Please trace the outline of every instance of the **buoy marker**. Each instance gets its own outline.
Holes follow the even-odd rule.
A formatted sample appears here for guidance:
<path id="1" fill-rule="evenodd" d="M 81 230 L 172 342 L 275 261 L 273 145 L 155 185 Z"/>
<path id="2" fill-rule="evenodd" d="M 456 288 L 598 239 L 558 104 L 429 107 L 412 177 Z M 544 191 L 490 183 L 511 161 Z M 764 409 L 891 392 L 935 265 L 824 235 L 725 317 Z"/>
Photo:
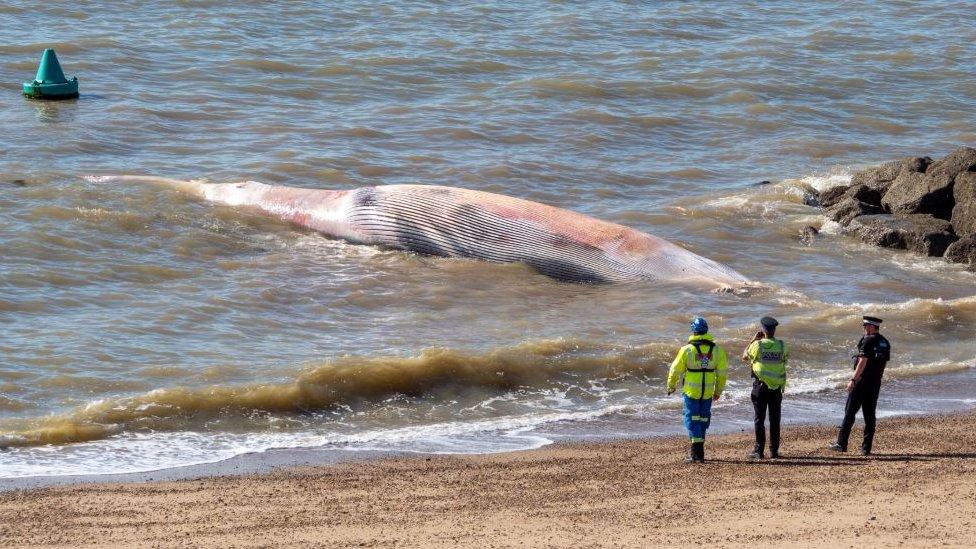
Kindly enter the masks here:
<path id="1" fill-rule="evenodd" d="M 55 100 L 77 98 L 79 94 L 78 80 L 75 76 L 69 81 L 65 76 L 54 50 L 49 48 L 44 50 L 34 81 L 23 83 L 23 94 L 29 98 Z"/>

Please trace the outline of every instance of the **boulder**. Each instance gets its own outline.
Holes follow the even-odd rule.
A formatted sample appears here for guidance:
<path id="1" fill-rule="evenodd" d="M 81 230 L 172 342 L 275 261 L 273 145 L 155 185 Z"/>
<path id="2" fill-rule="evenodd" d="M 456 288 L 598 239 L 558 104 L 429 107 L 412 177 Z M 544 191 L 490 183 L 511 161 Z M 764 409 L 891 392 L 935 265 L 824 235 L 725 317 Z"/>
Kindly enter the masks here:
<path id="1" fill-rule="evenodd" d="M 858 216 L 884 213 L 881 203 L 881 191 L 864 184 L 859 184 L 847 187 L 834 187 L 825 191 L 820 196 L 820 201 L 826 216 L 833 220 L 845 225 Z"/>
<path id="2" fill-rule="evenodd" d="M 927 178 L 933 179 L 937 184 L 950 185 L 957 175 L 964 172 L 969 172 L 976 171 L 976 149 L 969 147 L 962 147 L 957 149 L 945 157 L 931 164 L 925 173 Z"/>
<path id="3" fill-rule="evenodd" d="M 803 243 L 809 245 L 814 241 L 819 233 L 818 229 L 812 226 L 807 226 L 799 231 L 798 239 Z"/>
<path id="4" fill-rule="evenodd" d="M 933 162 L 931 157 L 926 156 L 924 157 L 909 157 L 903 160 L 901 171 L 905 171 L 919 173 L 927 173 L 927 171 Z"/>
<path id="5" fill-rule="evenodd" d="M 845 197 L 845 193 L 851 187 L 847 186 L 835 186 L 837 187 L 832 187 L 825 190 L 819 194 L 819 205 L 823 208 L 830 208 Z"/>
<path id="6" fill-rule="evenodd" d="M 818 191 L 812 190 L 805 190 L 803 196 L 803 204 L 814 208 L 822 206 L 821 205 Z"/>
<path id="7" fill-rule="evenodd" d="M 976 149 L 964 147 L 954 151 L 945 157 L 929 165 L 923 173 L 903 168 L 883 196 L 882 204 L 887 211 L 897 214 L 931 214 L 939 218 L 947 220 L 951 218 L 953 205 L 953 186 L 956 176 L 960 173 L 965 172 L 976 166 Z"/>
<path id="8" fill-rule="evenodd" d="M 845 194 L 843 198 L 824 211 L 826 216 L 842 225 L 847 225 L 854 219 L 859 216 L 879 214 L 885 213 L 879 205 L 874 205 Z"/>
<path id="9" fill-rule="evenodd" d="M 845 195 L 847 196 L 876 207 L 881 208 L 881 202 L 883 193 L 877 188 L 862 184 L 857 185 L 853 185 L 846 191 Z"/>
<path id="10" fill-rule="evenodd" d="M 882 165 L 857 171 L 852 175 L 851 182 L 852 185 L 860 184 L 875 185 L 885 182 L 890 182 L 894 180 L 902 169 L 903 160 L 896 160 L 882 164 Z"/>
<path id="11" fill-rule="evenodd" d="M 951 188 L 933 188 L 929 186 L 925 174 L 909 172 L 900 174 L 893 183 L 882 199 L 882 204 L 886 211 L 897 214 L 909 214 L 924 213 L 933 214 L 945 219 L 947 208 L 951 217 Z"/>
<path id="12" fill-rule="evenodd" d="M 949 222 L 927 214 L 918 214 L 898 215 L 883 214 L 879 215 L 865 215 L 854 218 L 845 229 L 845 233 L 857 235 L 862 241 L 878 246 L 899 249 L 906 249 L 930 256 L 942 256 L 949 245 L 958 240 Z"/>
<path id="13" fill-rule="evenodd" d="M 832 187 L 825 190 L 815 197 L 804 198 L 805 204 L 826 208 L 830 208 L 845 199 L 849 190 L 855 188 L 860 188 L 859 193 L 870 193 L 868 198 L 857 197 L 858 199 L 871 204 L 880 205 L 881 199 L 887 191 L 896 177 L 902 172 L 911 173 L 924 173 L 931 161 L 929 157 L 911 157 L 888 162 L 879 166 L 857 171 L 852 176 L 850 185 Z"/>
<path id="14" fill-rule="evenodd" d="M 949 261 L 959 263 L 968 263 L 970 270 L 976 270 L 976 234 L 971 234 L 951 244 L 946 250 L 944 258 Z"/>
<path id="15" fill-rule="evenodd" d="M 866 185 L 879 191 L 881 195 L 885 193 L 900 173 L 924 173 L 932 161 L 930 157 L 909 157 L 904 159 L 888 162 L 881 165 L 856 172 L 852 175 L 851 186 Z"/>
<path id="16" fill-rule="evenodd" d="M 963 172 L 956 176 L 953 193 L 955 204 L 952 210 L 951 220 L 955 233 L 961 236 L 976 234 L 976 172 Z"/>

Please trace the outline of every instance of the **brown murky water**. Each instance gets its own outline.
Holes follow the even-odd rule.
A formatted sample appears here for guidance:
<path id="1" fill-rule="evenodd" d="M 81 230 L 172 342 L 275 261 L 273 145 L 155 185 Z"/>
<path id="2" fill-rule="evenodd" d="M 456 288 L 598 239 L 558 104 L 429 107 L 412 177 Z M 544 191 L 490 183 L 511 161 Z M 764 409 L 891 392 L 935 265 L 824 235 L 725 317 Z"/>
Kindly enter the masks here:
<path id="1" fill-rule="evenodd" d="M 839 184 L 857 167 L 908 154 L 943 154 L 958 145 L 976 145 L 975 31 L 964 3 L 746 5 L 594 2 L 587 5 L 477 3 L 288 5 L 191 1 L 162 5 L 4 3 L 0 17 L 0 226 L 0 437 L 0 477 L 130 471 L 209 461 L 283 445 L 435 451 L 491 451 L 535 446 L 560 437 L 621 436 L 679 430 L 676 400 L 663 397 L 665 368 L 694 314 L 706 315 L 716 336 L 737 355 L 764 313 L 777 316 L 794 348 L 789 420 L 806 421 L 836 417 L 861 313 L 881 315 L 895 350 L 882 407 L 889 414 L 971 406 L 976 356 L 974 275 L 936 260 L 866 246 L 830 230 L 808 247 L 794 238 L 800 228 L 825 221 L 802 201 L 805 190 Z M 303 187 L 350 188 L 372 184 L 423 183 L 467 187 L 532 199 L 645 230 L 728 265 L 771 289 L 746 297 L 643 284 L 591 286 L 555 282 L 522 267 L 430 258 L 334 242 L 250 212 L 200 203 L 159 188 L 87 183 L 84 174 L 118 172 L 225 181 L 248 179 Z M 82 99 L 57 103 L 28 102 L 17 95 L 46 46 L 56 47 L 67 74 L 81 77 Z M 716 428 L 739 426 L 749 415 L 747 370 L 735 367 L 729 395 L 716 412 Z"/>

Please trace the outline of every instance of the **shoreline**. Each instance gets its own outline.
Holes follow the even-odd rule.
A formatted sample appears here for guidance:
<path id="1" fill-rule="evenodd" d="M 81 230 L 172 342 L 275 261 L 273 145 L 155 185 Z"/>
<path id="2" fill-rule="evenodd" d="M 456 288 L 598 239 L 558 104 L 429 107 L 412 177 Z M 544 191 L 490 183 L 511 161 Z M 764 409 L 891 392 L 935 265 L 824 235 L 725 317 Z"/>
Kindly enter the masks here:
<path id="1" fill-rule="evenodd" d="M 209 477 L 265 474 L 281 468 L 312 466 L 330 466 L 346 462 L 358 462 L 400 457 L 408 458 L 447 455 L 470 456 L 478 453 L 442 453 L 431 451 L 391 448 L 364 448 L 333 446 L 286 446 L 245 452 L 226 458 L 138 471 L 110 471 L 95 473 L 23 476 L 0 478 L 0 494 L 15 490 L 82 484 L 131 483 L 189 480 Z M 660 418 L 615 423 L 613 433 L 600 432 L 600 428 L 580 422 L 582 429 L 564 428 L 576 422 L 553 423 L 537 433 L 550 441 L 542 446 L 489 451 L 485 454 L 520 452 L 578 443 L 611 443 L 631 440 L 654 439 L 684 434 L 679 400 L 675 399 L 675 407 Z M 960 391 L 959 375 L 970 376 L 968 370 L 960 374 L 952 373 L 925 379 L 927 392 L 940 395 L 941 399 L 929 399 L 922 408 L 917 403 L 920 387 L 905 384 L 900 380 L 888 383 L 883 393 L 879 419 L 915 416 L 932 416 L 976 412 L 976 402 Z M 831 394 L 822 399 L 815 394 L 794 394 L 784 411 L 783 428 L 819 426 L 827 427 L 839 422 L 843 414 L 843 401 L 840 394 Z M 709 430 L 710 437 L 752 431 L 752 409 L 744 403 L 722 400 L 716 415 L 718 419 Z"/>
<path id="2" fill-rule="evenodd" d="M 396 455 L 313 467 L 289 466 L 268 473 L 213 476 L 189 480 L 124 483 L 98 482 L 0 492 L 0 542 L 16 545 L 147 545 L 180 538 L 188 546 L 327 544 L 381 546 L 450 545 L 652 545 L 707 542 L 725 545 L 784 544 L 971 545 L 976 536 L 976 452 L 976 411 L 952 414 L 896 417 L 879 420 L 875 455 L 833 454 L 823 448 L 835 435 L 835 427 L 820 425 L 786 426 L 783 431 L 783 459 L 748 462 L 743 458 L 751 447 L 751 432 L 708 437 L 706 466 L 688 466 L 682 462 L 687 443 L 684 437 L 672 436 L 590 443 L 558 443 L 535 450 L 481 455 Z M 691 532 L 687 527 L 689 505 L 708 518 Z M 851 438 L 851 449 L 859 444 L 860 422 Z"/>

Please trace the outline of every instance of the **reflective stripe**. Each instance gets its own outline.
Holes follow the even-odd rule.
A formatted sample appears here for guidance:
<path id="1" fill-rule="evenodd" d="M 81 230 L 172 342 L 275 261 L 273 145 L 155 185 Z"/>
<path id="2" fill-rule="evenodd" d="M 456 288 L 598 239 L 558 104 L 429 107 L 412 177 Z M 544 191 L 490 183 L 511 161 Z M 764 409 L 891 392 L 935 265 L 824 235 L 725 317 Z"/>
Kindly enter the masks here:
<path id="1" fill-rule="evenodd" d="M 691 441 L 694 442 L 704 442 L 705 439 L 700 437 L 690 437 Z"/>
<path id="2" fill-rule="evenodd" d="M 684 378 L 684 391 L 687 396 L 694 398 L 703 398 L 707 399 L 712 397 L 716 383 L 717 377 L 715 372 L 686 372 Z"/>
<path id="3" fill-rule="evenodd" d="M 683 346 L 672 363 L 672 367 L 669 371 L 668 384 L 669 388 L 676 386 L 679 379 L 682 384 L 682 392 L 686 397 L 702 400 L 711 400 L 721 387 L 724 387 L 726 378 L 727 358 L 724 350 L 714 342 L 710 334 L 691 336 L 687 344 Z"/>
<path id="4" fill-rule="evenodd" d="M 713 352 L 716 346 L 712 341 L 694 341 L 689 343 L 686 348 L 686 371 L 684 380 L 685 394 L 694 398 L 709 398 L 713 395 L 716 382 L 715 370 L 712 366 Z M 702 347 L 707 347 L 707 352 L 702 352 Z"/>

